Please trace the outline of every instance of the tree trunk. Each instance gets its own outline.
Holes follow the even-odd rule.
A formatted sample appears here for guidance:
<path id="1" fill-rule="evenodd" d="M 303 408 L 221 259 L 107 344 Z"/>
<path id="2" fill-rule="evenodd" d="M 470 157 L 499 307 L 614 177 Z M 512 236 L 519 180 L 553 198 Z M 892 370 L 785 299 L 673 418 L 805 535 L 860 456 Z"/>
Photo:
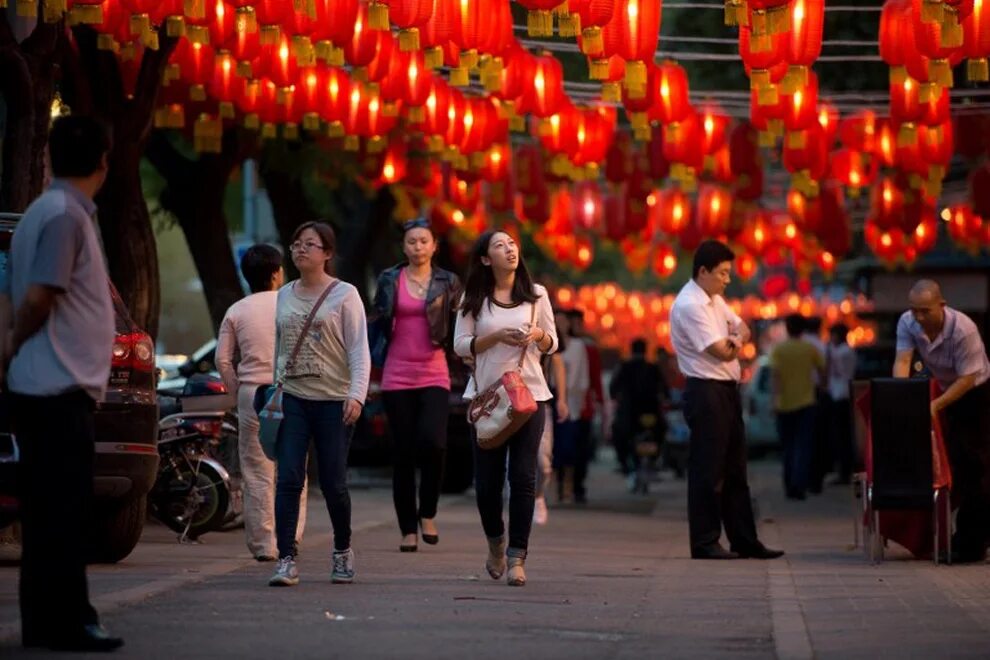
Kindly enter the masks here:
<path id="1" fill-rule="evenodd" d="M 161 207 L 175 215 L 183 232 L 201 281 L 215 332 L 219 331 L 220 324 L 228 308 L 243 296 L 243 291 L 234 262 L 227 221 L 223 206 L 225 190 L 231 174 L 235 168 L 247 155 L 246 140 L 241 139 L 236 129 L 229 129 L 224 133 L 222 154 L 202 154 L 193 162 L 177 151 L 165 133 L 157 130 L 149 141 L 146 156 L 159 173 L 166 179 L 167 185 L 160 198 Z"/>
<path id="2" fill-rule="evenodd" d="M 31 35 L 19 45 L 16 41 L 5 12 L 0 12 L 0 91 L 7 105 L 7 125 L 4 137 L 2 175 L 0 182 L 0 211 L 21 212 L 42 192 L 45 176 L 46 148 L 56 69 L 52 64 L 55 52 L 65 44 L 64 22 L 49 24 L 39 21 Z"/>
<path id="3" fill-rule="evenodd" d="M 259 164 L 259 173 L 272 206 L 274 221 L 282 244 L 287 251 L 294 231 L 300 224 L 317 219 L 316 215 L 307 202 L 301 180 L 291 173 L 281 169 L 267 167 L 266 159 L 262 158 Z M 291 256 L 286 252 L 286 274 L 288 279 L 298 278 L 298 272 L 291 261 Z"/>
<path id="4" fill-rule="evenodd" d="M 153 337 L 157 337 L 160 309 L 160 279 L 155 238 L 147 206 L 143 196 L 139 171 L 142 154 L 152 127 L 153 114 L 165 67 L 177 40 L 167 36 L 164 27 L 159 29 L 159 51 L 145 50 L 133 97 L 125 94 L 116 55 L 111 52 L 97 50 L 96 33 L 86 25 L 73 28 L 77 50 L 66 54 L 65 67 L 70 74 L 66 89 L 74 112 L 86 113 L 104 120 L 112 127 L 114 143 L 110 156 L 108 177 L 96 200 L 102 236 L 111 276 L 136 323 Z"/>

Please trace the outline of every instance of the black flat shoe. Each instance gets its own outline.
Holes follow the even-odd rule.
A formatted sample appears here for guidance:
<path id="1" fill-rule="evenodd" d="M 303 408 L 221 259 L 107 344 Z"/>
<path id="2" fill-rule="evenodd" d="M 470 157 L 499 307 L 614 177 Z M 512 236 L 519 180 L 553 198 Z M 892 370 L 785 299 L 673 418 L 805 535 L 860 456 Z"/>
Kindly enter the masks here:
<path id="1" fill-rule="evenodd" d="M 777 550 L 768 548 L 762 545 L 758 547 L 750 550 L 741 551 L 737 551 L 740 558 L 751 559 L 757 559 L 766 560 L 779 558 L 785 554 L 783 550 Z"/>
<path id="2" fill-rule="evenodd" d="M 86 625 L 74 632 L 72 632 L 49 636 L 26 636 L 21 644 L 26 648 L 37 648 L 42 647 L 58 651 L 81 652 L 111 652 L 123 646 L 124 642 L 121 638 L 111 636 L 101 625 Z"/>
<path id="3" fill-rule="evenodd" d="M 418 548 L 418 544 L 413 544 L 409 545 L 405 544 L 400 544 L 399 549 L 400 547 L 400 552 L 405 553 L 417 552 Z"/>
<path id="4" fill-rule="evenodd" d="M 711 546 L 694 549 L 691 550 L 691 559 L 714 560 L 726 560 L 737 559 L 740 557 L 738 553 L 727 550 L 719 544 L 716 544 Z"/>

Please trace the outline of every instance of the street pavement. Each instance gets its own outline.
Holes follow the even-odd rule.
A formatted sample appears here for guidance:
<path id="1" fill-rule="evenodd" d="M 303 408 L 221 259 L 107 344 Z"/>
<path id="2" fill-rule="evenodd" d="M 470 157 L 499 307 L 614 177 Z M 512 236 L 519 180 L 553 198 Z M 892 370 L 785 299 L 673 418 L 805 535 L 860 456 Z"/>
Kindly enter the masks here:
<path id="1" fill-rule="evenodd" d="M 534 528 L 527 568 L 528 586 L 514 589 L 484 573 L 485 541 L 471 495 L 444 497 L 439 517 L 441 544 L 400 555 L 388 481 L 356 475 L 353 491 L 357 580 L 350 586 L 329 583 L 329 521 L 318 493 L 311 495 L 309 522 L 299 561 L 301 585 L 277 590 L 266 586 L 273 564 L 256 564 L 244 549 L 242 531 L 206 535 L 200 545 L 180 545 L 165 527 L 150 523 L 137 550 L 120 565 L 90 567 L 91 592 L 108 628 L 127 640 L 119 658 L 498 658 L 765 658 L 990 657 L 990 566 L 937 566 L 913 559 L 892 544 L 884 563 L 874 567 L 853 544 L 850 492 L 837 486 L 803 503 L 781 498 L 777 464 L 771 461 L 751 464 L 751 479 L 763 540 L 788 552 L 782 560 L 693 561 L 688 558 L 685 482 L 667 476 L 645 496 L 626 493 L 622 479 L 611 471 L 611 456 L 604 454 L 592 472 L 589 505 L 551 507 L 549 525 Z M 16 600 L 16 564 L 0 564 L 0 657 L 47 657 L 47 652 L 20 650 Z"/>

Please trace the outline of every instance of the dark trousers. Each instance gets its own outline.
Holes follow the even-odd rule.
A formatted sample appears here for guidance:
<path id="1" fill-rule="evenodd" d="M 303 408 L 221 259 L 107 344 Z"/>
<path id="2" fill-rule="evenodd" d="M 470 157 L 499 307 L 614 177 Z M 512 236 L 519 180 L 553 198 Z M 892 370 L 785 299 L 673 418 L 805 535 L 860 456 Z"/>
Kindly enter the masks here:
<path id="1" fill-rule="evenodd" d="M 46 397 L 12 395 L 14 428 L 21 451 L 19 480 L 21 489 L 22 558 L 20 568 L 20 601 L 23 636 L 48 639 L 75 632 L 82 626 L 98 623 L 98 615 L 89 602 L 86 572 L 86 553 L 87 521 L 91 512 L 93 495 L 94 429 L 94 400 L 82 390 L 61 395 Z"/>
<path id="2" fill-rule="evenodd" d="M 576 448 L 577 452 L 574 475 L 574 495 L 580 501 L 586 497 L 586 488 L 585 483 L 590 463 L 593 457 L 594 445 L 592 434 L 592 419 L 581 419 L 576 422 L 577 426 L 576 435 Z"/>
<path id="3" fill-rule="evenodd" d="M 834 460 L 831 449 L 831 443 L 829 425 L 826 415 L 830 405 L 831 399 L 826 392 L 819 390 L 816 396 L 816 402 L 813 407 L 813 416 L 810 455 L 808 489 L 814 493 L 820 493 L 823 489 L 824 478 L 831 471 Z"/>
<path id="4" fill-rule="evenodd" d="M 436 516 L 446 450 L 449 407 L 449 391 L 439 387 L 382 392 L 382 396 L 391 431 L 393 446 L 393 499 L 400 530 L 403 535 L 417 534 L 418 518 L 432 519 Z M 420 471 L 419 495 L 417 507 L 416 474 L 417 466 Z"/>
<path id="5" fill-rule="evenodd" d="M 777 428 L 783 451 L 783 478 L 785 491 L 788 496 L 804 496 L 812 483 L 812 469 L 815 446 L 815 406 L 809 406 L 797 410 L 777 413 Z"/>
<path id="6" fill-rule="evenodd" d="M 839 479 L 844 482 L 849 482 L 854 469 L 855 458 L 855 441 L 852 418 L 852 406 L 851 399 L 830 400 L 827 417 L 827 425 L 829 429 L 833 456 L 837 465 Z"/>
<path id="7" fill-rule="evenodd" d="M 954 547 L 963 555 L 982 556 L 990 537 L 990 380 L 969 392 L 946 409 L 946 437 L 953 478 L 953 494 L 958 501 L 957 528 L 953 541 Z"/>
<path id="8" fill-rule="evenodd" d="M 334 534 L 334 549 L 349 550 L 351 541 L 351 504 L 347 483 L 347 461 L 353 427 L 343 425 L 343 402 L 305 400 L 286 393 L 283 397 L 283 417 L 276 446 L 276 472 L 275 519 L 277 545 L 280 558 L 297 555 L 296 537 L 301 495 L 306 476 L 307 456 L 311 438 L 315 446 L 320 487 L 330 516 Z"/>
<path id="9" fill-rule="evenodd" d="M 733 549 L 743 551 L 755 548 L 758 543 L 747 478 L 745 435 L 740 394 L 737 383 L 688 378 L 684 394 L 684 414 L 691 432 L 689 459 L 688 508 L 691 549 L 696 550 L 708 548 L 719 541 L 722 525 Z"/>
<path id="10" fill-rule="evenodd" d="M 506 465 L 508 461 L 509 486 L 510 490 L 508 556 L 526 558 L 532 524 L 538 468 L 538 454 L 543 428 L 546 418 L 545 403 L 539 403 L 537 412 L 503 445 L 495 449 L 483 450 L 474 441 L 476 500 L 486 537 L 497 538 L 505 534 L 503 515 L 503 489 L 506 478 Z"/>

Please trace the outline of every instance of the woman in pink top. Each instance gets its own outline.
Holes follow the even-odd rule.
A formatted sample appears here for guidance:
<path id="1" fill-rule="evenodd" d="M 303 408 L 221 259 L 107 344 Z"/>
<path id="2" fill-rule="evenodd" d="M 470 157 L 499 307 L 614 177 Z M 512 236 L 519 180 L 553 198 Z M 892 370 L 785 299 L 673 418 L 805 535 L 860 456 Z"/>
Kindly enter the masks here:
<path id="1" fill-rule="evenodd" d="M 423 542 L 434 545 L 440 541 L 435 521 L 446 448 L 450 382 L 446 353 L 450 343 L 452 319 L 461 290 L 457 276 L 431 264 L 438 244 L 427 220 L 417 219 L 404 224 L 403 249 L 408 262 L 384 271 L 379 277 L 374 306 L 376 317 L 369 332 L 374 366 L 383 368 L 381 390 L 394 445 L 393 497 L 402 539 L 399 550 L 406 552 L 417 551 L 417 526 L 421 527 Z M 421 469 L 417 504 L 416 466 Z"/>

